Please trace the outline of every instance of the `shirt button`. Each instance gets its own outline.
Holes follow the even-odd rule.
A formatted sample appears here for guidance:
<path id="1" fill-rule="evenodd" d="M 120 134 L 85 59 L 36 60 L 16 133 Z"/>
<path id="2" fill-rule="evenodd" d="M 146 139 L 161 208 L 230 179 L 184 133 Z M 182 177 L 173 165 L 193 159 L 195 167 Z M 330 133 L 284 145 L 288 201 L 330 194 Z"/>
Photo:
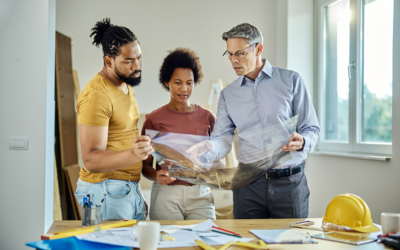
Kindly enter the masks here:
<path id="1" fill-rule="evenodd" d="M 260 104 L 260 101 L 258 101 L 258 104 Z"/>
<path id="2" fill-rule="evenodd" d="M 263 119 L 262 117 L 261 121 L 265 120 Z"/>

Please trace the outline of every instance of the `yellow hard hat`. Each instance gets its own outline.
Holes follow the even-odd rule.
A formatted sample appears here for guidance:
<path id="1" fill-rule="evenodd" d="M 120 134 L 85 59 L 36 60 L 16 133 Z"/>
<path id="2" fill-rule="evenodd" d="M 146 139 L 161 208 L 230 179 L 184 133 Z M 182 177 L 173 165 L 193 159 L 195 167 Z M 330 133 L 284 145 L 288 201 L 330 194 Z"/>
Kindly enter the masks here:
<path id="1" fill-rule="evenodd" d="M 369 207 L 361 198 L 353 194 L 345 193 L 334 197 L 328 205 L 324 216 L 323 221 L 336 224 L 341 226 L 345 226 L 357 231 L 368 233 L 380 231 L 380 230 L 377 226 L 373 224 Z"/>

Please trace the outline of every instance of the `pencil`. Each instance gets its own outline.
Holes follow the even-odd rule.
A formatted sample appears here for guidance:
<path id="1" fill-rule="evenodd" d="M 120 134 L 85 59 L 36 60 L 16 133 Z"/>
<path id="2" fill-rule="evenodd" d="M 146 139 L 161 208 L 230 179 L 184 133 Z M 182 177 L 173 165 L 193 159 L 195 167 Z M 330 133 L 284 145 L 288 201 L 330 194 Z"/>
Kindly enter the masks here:
<path id="1" fill-rule="evenodd" d="M 221 228 L 216 226 L 212 226 L 212 228 L 213 228 L 223 231 L 233 234 L 240 236 L 240 234 L 234 232 L 224 229 Z"/>
<path id="2" fill-rule="evenodd" d="M 211 231 L 226 235 L 235 237 L 242 238 L 242 236 L 238 235 L 225 232 L 220 231 L 213 229 L 211 229 Z"/>

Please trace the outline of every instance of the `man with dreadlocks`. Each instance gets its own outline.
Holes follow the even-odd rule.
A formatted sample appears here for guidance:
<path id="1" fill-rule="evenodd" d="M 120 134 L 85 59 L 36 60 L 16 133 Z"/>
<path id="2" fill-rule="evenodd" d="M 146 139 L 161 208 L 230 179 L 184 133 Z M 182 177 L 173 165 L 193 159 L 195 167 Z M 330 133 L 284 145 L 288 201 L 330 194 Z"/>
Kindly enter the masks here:
<path id="1" fill-rule="evenodd" d="M 75 195 L 82 206 L 84 196 L 89 195 L 94 205 L 102 203 L 101 210 L 102 220 L 136 219 L 140 220 L 145 219 L 146 209 L 139 185 L 140 174 L 142 170 L 142 162 L 153 152 L 149 136 L 139 136 L 137 125 L 139 114 L 137 103 L 132 88 L 141 82 L 141 65 L 142 55 L 138 38 L 127 28 L 110 24 L 110 19 L 106 18 L 96 24 L 92 31 L 90 37 L 94 36 L 93 44 L 97 47 L 102 46 L 103 51 L 104 65 L 101 71 L 89 81 L 78 98 L 77 107 L 82 157 L 85 165 L 81 170 Z"/>

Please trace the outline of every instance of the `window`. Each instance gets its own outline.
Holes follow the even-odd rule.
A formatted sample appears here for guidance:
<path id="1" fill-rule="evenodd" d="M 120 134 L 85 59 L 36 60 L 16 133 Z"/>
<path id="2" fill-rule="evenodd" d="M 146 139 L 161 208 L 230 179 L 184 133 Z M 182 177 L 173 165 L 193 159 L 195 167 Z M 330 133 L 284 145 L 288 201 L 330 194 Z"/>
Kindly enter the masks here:
<path id="1" fill-rule="evenodd" d="M 394 0 L 319 0 L 317 5 L 318 19 L 318 111 L 321 128 L 320 141 L 318 145 L 319 150 L 327 151 L 373 153 L 382 154 L 391 154 L 392 134 L 392 94 L 393 72 L 393 24 Z"/>

